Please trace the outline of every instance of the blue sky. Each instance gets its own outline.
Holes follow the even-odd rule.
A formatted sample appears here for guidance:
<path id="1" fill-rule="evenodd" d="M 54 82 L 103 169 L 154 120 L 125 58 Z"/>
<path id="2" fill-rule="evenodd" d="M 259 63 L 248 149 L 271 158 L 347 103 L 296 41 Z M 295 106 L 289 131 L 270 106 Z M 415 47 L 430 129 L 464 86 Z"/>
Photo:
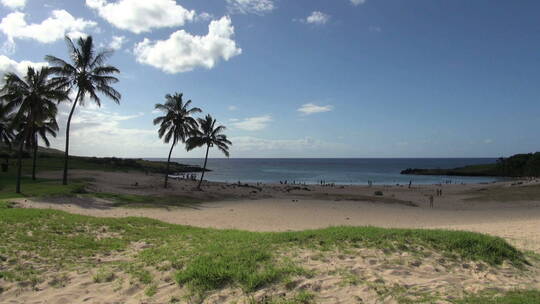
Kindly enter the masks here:
<path id="1" fill-rule="evenodd" d="M 73 129 L 71 152 L 81 155 L 135 157 L 160 157 L 166 155 L 168 147 L 160 141 L 152 124 L 154 103 L 163 102 L 165 93 L 180 92 L 228 127 L 227 133 L 233 142 L 231 157 L 495 157 L 540 150 L 539 128 L 540 106 L 540 1 L 457 0 L 451 1 L 423 0 L 332 0 L 214 0 L 210 1 L 180 0 L 51 0 L 0 0 L 0 35 L 1 43 L 0 72 L 11 71 L 20 72 L 29 64 L 41 64 L 46 54 L 67 58 L 63 36 L 92 35 L 100 47 L 117 49 L 110 61 L 122 71 L 117 88 L 123 95 L 120 107 L 106 100 L 101 108 L 89 105 L 78 110 Z M 174 157 L 201 157 L 202 151 L 186 152 L 180 147 L 175 150 Z M 52 144 L 62 149 L 64 138 L 61 134 Z M 64 104 L 59 122 L 64 125 L 67 108 Z"/>

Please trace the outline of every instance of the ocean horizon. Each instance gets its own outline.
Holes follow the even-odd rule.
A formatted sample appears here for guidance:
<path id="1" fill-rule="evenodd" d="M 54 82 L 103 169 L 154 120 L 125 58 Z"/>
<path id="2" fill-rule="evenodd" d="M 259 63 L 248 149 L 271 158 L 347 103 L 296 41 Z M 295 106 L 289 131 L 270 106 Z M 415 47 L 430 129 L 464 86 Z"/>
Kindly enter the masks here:
<path id="1" fill-rule="evenodd" d="M 430 176 L 410 175 L 403 175 L 399 173 L 407 168 L 446 169 L 471 165 L 495 163 L 498 158 L 228 158 L 208 158 L 207 169 L 211 170 L 204 175 L 206 180 L 218 182 L 280 183 L 284 181 L 311 184 L 316 184 L 321 181 L 343 185 L 358 185 L 367 184 L 369 180 L 374 184 L 384 185 L 407 184 L 411 182 L 415 184 L 436 184 L 448 181 L 455 183 L 487 183 L 504 180 L 503 178 L 493 177 Z M 172 158 L 171 161 L 185 164 L 202 166 L 205 158 Z M 166 158 L 143 158 L 147 160 L 166 161 Z"/>

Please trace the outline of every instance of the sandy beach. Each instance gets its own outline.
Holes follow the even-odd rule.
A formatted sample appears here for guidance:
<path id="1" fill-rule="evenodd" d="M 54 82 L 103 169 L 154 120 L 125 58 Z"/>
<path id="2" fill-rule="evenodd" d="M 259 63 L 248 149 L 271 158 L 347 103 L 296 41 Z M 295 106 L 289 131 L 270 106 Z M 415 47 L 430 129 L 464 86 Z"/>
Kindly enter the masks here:
<path id="1" fill-rule="evenodd" d="M 223 229 L 235 229 L 260 232 L 273 231 L 295 231 L 340 226 L 369 226 L 403 228 L 437 228 L 478 232 L 501 237 L 523 251 L 540 253 L 540 184 L 536 181 L 516 181 L 486 184 L 389 186 L 341 186 L 257 184 L 231 184 L 204 182 L 203 191 L 195 191 L 196 181 L 172 180 L 168 189 L 162 189 L 162 175 L 136 173 L 72 170 L 71 180 L 85 180 L 87 190 L 95 194 L 14 199 L 18 207 L 55 209 L 77 214 L 106 218 L 145 217 L 175 224 Z M 420 256 L 406 252 L 388 252 L 381 249 L 360 247 L 345 250 L 315 251 L 308 249 L 279 252 L 279 256 L 295 262 L 314 274 L 309 276 L 302 276 L 284 285 L 271 285 L 249 294 L 232 285 L 206 294 L 203 300 L 191 299 L 188 287 L 178 285 L 169 272 L 146 267 L 153 277 L 154 295 L 148 296 L 147 287 L 136 282 L 124 271 L 115 271 L 113 283 L 95 281 L 99 268 L 77 268 L 73 270 L 48 270 L 42 275 L 48 278 L 31 287 L 0 280 L 4 292 L 0 294 L 0 302 L 13 304 L 26 303 L 185 303 L 216 303 L 262 303 L 270 297 L 290 294 L 290 289 L 308 291 L 316 294 L 316 303 L 399 303 L 398 298 L 427 299 L 434 294 L 443 296 L 439 303 L 452 303 L 450 299 L 485 290 L 508 291 L 527 288 L 540 288 L 540 266 L 536 260 L 520 269 L 506 263 L 494 267 L 484 263 L 449 259 L 436 251 L 426 251 Z M 181 206 L 161 206 L 157 208 L 116 207 L 113 200 L 97 197 L 96 193 L 109 193 L 158 197 L 168 201 L 188 198 L 196 203 Z M 144 242 L 131 244 L 127 251 L 91 258 L 98 265 L 115 265 L 136 260 L 137 254 L 150 247 Z M 44 172 L 39 175 L 43 178 L 58 178 L 59 172 Z M 434 195 L 434 206 L 430 209 L 429 198 Z M 442 188 L 442 196 L 435 195 Z"/>
<path id="2" fill-rule="evenodd" d="M 485 233 L 502 237 L 519 248 L 540 252 L 540 196 L 535 200 L 535 192 L 526 197 L 516 197 L 510 201 L 490 200 L 486 193 L 493 194 L 496 199 L 503 197 L 499 192 L 503 191 L 505 195 L 540 189 L 538 181 L 518 182 L 505 182 L 486 184 L 446 185 L 386 186 L 343 186 L 298 185 L 205 183 L 202 191 L 194 191 L 196 181 L 173 180 L 168 189 L 162 189 L 162 176 L 133 173 L 99 172 L 78 170 L 72 172 L 72 178 L 92 178 L 90 185 L 91 191 L 146 195 L 181 195 L 200 199 L 202 203 L 184 208 L 135 209 L 131 208 L 113 208 L 107 200 L 92 198 L 53 198 L 38 200 L 19 200 L 22 206 L 33 208 L 52 208 L 85 215 L 111 217 L 142 216 L 177 224 L 224 229 L 236 229 L 254 231 L 281 231 L 314 229 L 335 226 L 371 226 L 401 228 L 437 228 L 463 230 Z M 434 195 L 434 208 L 429 208 L 429 195 Z M 59 172 L 44 173 L 41 177 L 55 177 Z M 436 189 L 443 189 L 443 196 L 436 196 Z M 374 196 L 375 191 L 381 191 L 384 196 Z"/>

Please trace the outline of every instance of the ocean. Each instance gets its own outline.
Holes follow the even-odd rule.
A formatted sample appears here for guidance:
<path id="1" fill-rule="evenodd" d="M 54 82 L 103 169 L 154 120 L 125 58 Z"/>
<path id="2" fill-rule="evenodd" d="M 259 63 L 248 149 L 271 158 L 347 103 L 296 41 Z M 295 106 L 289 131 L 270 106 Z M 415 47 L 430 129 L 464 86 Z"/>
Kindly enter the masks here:
<path id="1" fill-rule="evenodd" d="M 496 158 L 389 158 L 381 159 L 365 158 L 343 159 L 315 159 L 311 158 L 297 159 L 283 159 L 225 158 L 208 159 L 207 168 L 213 171 L 205 173 L 205 179 L 212 181 L 225 182 L 247 182 L 278 183 L 282 181 L 315 184 L 322 180 L 328 183 L 345 184 L 366 184 L 370 180 L 375 184 L 385 185 L 406 184 L 410 181 L 414 184 L 435 184 L 450 180 L 454 183 L 484 183 L 502 180 L 498 178 L 483 177 L 427 176 L 401 175 L 401 171 L 408 168 L 454 168 L 469 165 L 494 163 Z M 171 160 L 179 163 L 202 166 L 205 159 L 187 158 L 176 158 Z M 150 160 L 167 160 L 162 158 L 146 158 Z"/>

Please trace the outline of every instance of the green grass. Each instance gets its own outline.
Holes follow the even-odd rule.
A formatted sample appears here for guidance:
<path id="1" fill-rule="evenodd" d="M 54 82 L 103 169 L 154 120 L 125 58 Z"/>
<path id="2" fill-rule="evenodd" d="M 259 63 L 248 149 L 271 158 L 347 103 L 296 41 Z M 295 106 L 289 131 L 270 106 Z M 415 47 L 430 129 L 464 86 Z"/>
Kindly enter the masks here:
<path id="1" fill-rule="evenodd" d="M 0 259 L 0 277 L 15 281 L 36 280 L 47 267 L 59 269 L 76 265 L 94 265 L 96 256 L 126 252 L 134 242 L 144 242 L 147 246 L 136 254 L 134 260 L 125 263 L 121 268 L 139 282 L 148 285 L 154 280 L 147 269 L 153 268 L 162 271 L 172 271 L 177 282 L 199 293 L 231 285 L 240 287 L 248 292 L 269 284 L 287 280 L 290 276 L 305 275 L 305 271 L 277 252 L 289 252 L 299 247 L 320 250 L 336 248 L 369 247 L 388 250 L 417 252 L 432 249 L 457 258 L 482 261 L 494 265 L 507 261 L 517 266 L 523 265 L 526 261 L 523 254 L 500 238 L 475 233 L 437 230 L 388 229 L 369 227 L 335 227 L 326 229 L 297 232 L 269 233 L 207 229 L 169 224 L 145 218 L 97 218 L 72 214 L 54 210 L 1 208 L 0 213 Z M 33 261 L 35 265 L 42 265 L 39 270 L 31 267 L 29 261 Z"/>
<path id="2" fill-rule="evenodd" d="M 30 177 L 24 176 L 22 179 L 22 194 L 15 193 L 15 176 L 12 174 L 0 173 L 0 200 L 16 198 L 31 197 L 73 196 L 78 195 L 89 197 L 94 197 L 109 200 L 113 202 L 112 207 L 149 208 L 165 208 L 172 207 L 197 208 L 201 201 L 187 196 L 153 196 L 128 194 L 110 193 L 88 193 L 85 189 L 87 182 L 86 180 L 73 180 L 67 185 L 62 185 L 60 180 L 46 179 L 38 179 L 34 181 Z"/>
<path id="3" fill-rule="evenodd" d="M 459 300 L 455 301 L 456 304 L 536 304 L 540 303 L 540 290 L 519 290 L 517 291 L 512 291 L 502 295 L 493 292 L 488 294 L 480 295 L 475 295 Z"/>
<path id="4" fill-rule="evenodd" d="M 123 172 L 134 171 L 144 172 L 165 173 L 166 162 L 160 161 L 149 161 L 141 159 L 102 158 L 90 157 L 70 156 L 68 165 L 70 169 L 109 171 L 119 171 Z M 37 168 L 38 171 L 58 171 L 63 170 L 64 162 L 63 153 L 38 153 Z M 170 162 L 170 172 L 182 172 L 186 170 L 200 170 L 200 167 L 187 166 L 174 162 Z M 22 158 L 22 169 L 23 173 L 27 174 L 31 173 L 32 167 L 32 158 Z M 17 166 L 17 159 L 13 157 L 9 161 L 9 172 L 15 174 Z M 4 158 L 0 160 L 4 163 Z M 0 147 L 0 152 L 3 150 Z"/>
<path id="5" fill-rule="evenodd" d="M 5 199 L 27 197 L 41 197 L 65 195 L 68 196 L 75 194 L 84 192 L 84 187 L 86 183 L 84 181 L 76 180 L 66 186 L 62 185 L 59 180 L 45 179 L 39 179 L 33 180 L 27 176 L 23 176 L 21 180 L 21 194 L 15 193 L 16 178 L 13 173 L 0 173 L 0 199 Z"/>

